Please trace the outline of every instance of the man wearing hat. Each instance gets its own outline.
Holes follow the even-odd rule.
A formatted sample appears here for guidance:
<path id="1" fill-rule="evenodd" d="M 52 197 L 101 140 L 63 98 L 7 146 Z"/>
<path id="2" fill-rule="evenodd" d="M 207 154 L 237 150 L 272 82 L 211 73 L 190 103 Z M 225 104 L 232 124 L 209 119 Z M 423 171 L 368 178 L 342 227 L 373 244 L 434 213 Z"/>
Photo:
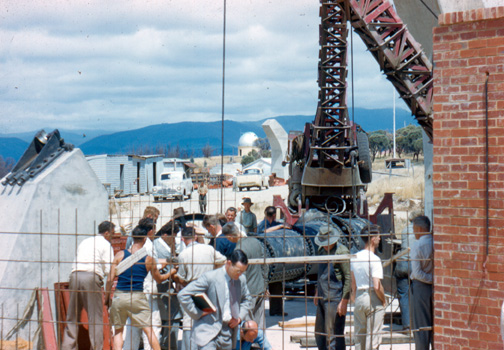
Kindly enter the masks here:
<path id="1" fill-rule="evenodd" d="M 317 287 L 314 302 L 317 307 L 315 330 L 316 343 L 319 350 L 342 350 L 346 349 L 344 332 L 348 301 L 350 297 L 351 285 L 351 279 L 350 262 L 348 260 L 334 262 L 320 263 L 318 269 L 318 274 Z M 338 242 L 340 235 L 336 228 L 329 224 L 320 227 L 318 234 L 315 238 L 315 242 L 319 247 L 318 255 L 344 255 L 349 254 L 348 248 L 342 244 Z"/>
<path id="2" fill-rule="evenodd" d="M 245 210 L 240 212 L 239 223 L 245 228 L 247 235 L 255 235 L 257 231 L 257 219 L 255 214 L 251 210 L 251 206 L 254 204 L 249 197 L 244 198 L 242 204 Z"/>

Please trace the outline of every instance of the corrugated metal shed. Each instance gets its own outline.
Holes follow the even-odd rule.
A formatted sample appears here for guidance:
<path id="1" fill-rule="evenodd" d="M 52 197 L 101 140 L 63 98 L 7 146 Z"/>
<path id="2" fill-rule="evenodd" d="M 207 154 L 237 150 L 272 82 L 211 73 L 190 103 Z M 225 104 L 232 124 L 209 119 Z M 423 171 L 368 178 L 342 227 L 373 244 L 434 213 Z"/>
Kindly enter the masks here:
<path id="1" fill-rule="evenodd" d="M 149 193 L 158 182 L 163 169 L 163 157 L 159 155 L 138 156 L 130 155 L 108 155 L 104 154 L 100 155 L 86 157 L 89 164 L 108 191 L 109 197 L 117 194 L 122 195 L 128 195 L 142 193 Z"/>

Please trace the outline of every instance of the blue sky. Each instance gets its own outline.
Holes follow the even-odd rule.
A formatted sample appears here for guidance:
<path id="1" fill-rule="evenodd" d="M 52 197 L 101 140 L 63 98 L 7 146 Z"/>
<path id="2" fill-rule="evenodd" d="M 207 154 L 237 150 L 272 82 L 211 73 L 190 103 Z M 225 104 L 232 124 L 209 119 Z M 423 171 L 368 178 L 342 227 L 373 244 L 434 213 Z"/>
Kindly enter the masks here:
<path id="1" fill-rule="evenodd" d="M 160 123 L 219 120 L 221 115 L 222 81 L 223 1 L 207 0 L 123 1 L 95 0 L 51 1 L 3 0 L 0 4 L 0 128 L 4 133 L 28 131 L 43 127 L 74 129 L 100 129 L 125 130 Z M 279 115 L 314 114 L 317 103 L 317 80 L 319 2 L 315 0 L 227 0 L 227 11 L 225 118 L 235 120 L 257 120 Z M 380 73 L 377 64 L 356 35 L 354 47 L 356 107 L 383 108 L 392 106 L 392 87 Z M 405 103 L 398 101 L 398 108 L 405 108 Z"/>

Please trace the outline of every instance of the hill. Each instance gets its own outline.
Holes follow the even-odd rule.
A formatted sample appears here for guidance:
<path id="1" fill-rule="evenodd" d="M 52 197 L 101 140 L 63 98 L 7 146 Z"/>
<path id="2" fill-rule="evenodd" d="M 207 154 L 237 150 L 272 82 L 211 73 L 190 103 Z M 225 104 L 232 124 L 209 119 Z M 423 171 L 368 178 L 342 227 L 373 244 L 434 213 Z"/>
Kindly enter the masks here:
<path id="1" fill-rule="evenodd" d="M 202 148 L 209 144 L 214 150 L 213 155 L 220 154 L 221 146 L 221 121 L 212 122 L 181 122 L 177 123 L 152 125 L 138 129 L 118 132 L 113 132 L 101 130 L 76 130 L 68 131 L 60 128 L 60 133 L 67 143 L 72 143 L 81 148 L 86 155 L 103 154 L 125 154 L 138 153 L 139 149 L 143 153 L 155 153 L 163 147 L 179 148 L 185 152 L 185 156 L 202 157 Z M 260 137 L 266 137 L 261 125 L 268 119 L 276 119 L 287 132 L 294 130 L 303 130 L 306 123 L 311 123 L 315 116 L 297 115 L 291 116 L 279 116 L 256 121 L 238 121 L 226 120 L 224 124 L 224 155 L 230 155 L 237 154 L 238 140 L 243 133 L 250 131 L 254 132 Z M 372 110 L 360 108 L 355 108 L 354 113 L 355 122 L 361 125 L 364 130 L 368 132 L 383 129 L 391 131 L 393 127 L 392 117 L 393 113 L 392 109 L 378 109 Z M 17 149 L 13 149 L 14 145 L 0 145 L 0 155 L 7 157 L 12 157 L 17 160 L 34 136 L 35 132 L 2 135 L 9 138 L 17 137 Z M 398 129 L 415 122 L 409 112 L 401 109 L 396 109 L 396 124 Z M 19 142 L 27 141 L 22 147 Z M 53 130 L 50 128 L 45 128 L 48 132 Z M 349 110 L 350 118 L 353 111 Z M 19 151 L 20 146 L 23 150 Z"/>
<path id="2" fill-rule="evenodd" d="M 13 158 L 16 162 L 22 156 L 24 152 L 27 148 L 29 144 L 21 139 L 13 137 L 0 137 L 0 154 L 4 159 Z"/>
<path id="3" fill-rule="evenodd" d="M 187 150 L 189 156 L 198 156 L 202 155 L 202 148 L 208 144 L 215 150 L 214 154 L 220 153 L 221 145 L 221 121 L 215 122 L 185 122 L 170 124 L 159 124 L 137 129 L 99 136 L 85 143 L 80 146 L 81 150 L 87 155 L 106 153 L 111 154 L 125 154 L 132 153 L 136 150 L 149 148 L 155 151 L 158 147 L 166 145 L 173 147 L 179 146 L 182 150 Z M 260 137 L 264 137 L 265 135 L 260 125 L 247 124 L 226 120 L 224 124 L 224 154 L 233 154 L 237 153 L 238 140 L 242 134 L 248 131 L 254 132 Z"/>
<path id="4" fill-rule="evenodd" d="M 91 130 L 87 129 L 77 130 L 70 130 L 58 128 L 60 134 L 64 139 L 66 143 L 70 143 L 78 147 L 83 143 L 103 134 L 110 133 L 110 131 L 104 130 Z M 29 144 L 33 139 L 35 135 L 40 129 L 28 132 L 5 134 L 0 134 L 0 138 L 2 137 L 17 138 L 26 142 Z M 44 130 L 48 133 L 52 132 L 55 128 L 45 127 Z"/>

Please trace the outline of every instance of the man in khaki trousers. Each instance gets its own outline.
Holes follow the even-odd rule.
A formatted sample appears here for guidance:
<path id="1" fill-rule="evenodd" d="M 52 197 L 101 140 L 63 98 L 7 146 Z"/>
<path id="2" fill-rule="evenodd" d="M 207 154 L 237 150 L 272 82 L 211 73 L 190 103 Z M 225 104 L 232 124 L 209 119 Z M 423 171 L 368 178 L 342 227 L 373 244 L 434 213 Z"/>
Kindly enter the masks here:
<path id="1" fill-rule="evenodd" d="M 381 281 L 383 278 L 383 268 L 380 258 L 374 253 L 380 242 L 380 228 L 376 225 L 371 225 L 361 230 L 361 237 L 365 244 L 365 248 L 356 254 L 356 258 L 351 260 L 352 286 L 352 296 L 355 297 L 354 316 L 355 338 L 355 350 L 365 350 L 378 349 L 382 338 L 382 329 L 385 311 L 386 300 L 383 287 Z"/>

